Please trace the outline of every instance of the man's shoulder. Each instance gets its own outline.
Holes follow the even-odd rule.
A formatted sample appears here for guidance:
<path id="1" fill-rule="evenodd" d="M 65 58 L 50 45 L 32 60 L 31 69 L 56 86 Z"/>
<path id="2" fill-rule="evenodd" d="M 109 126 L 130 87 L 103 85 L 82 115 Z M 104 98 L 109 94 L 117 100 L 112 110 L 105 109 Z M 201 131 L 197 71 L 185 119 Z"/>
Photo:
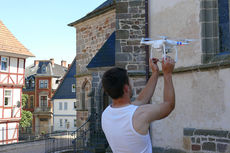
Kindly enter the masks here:
<path id="1" fill-rule="evenodd" d="M 109 107 L 111 106 L 107 106 L 106 108 L 102 113 L 102 117 L 107 114 L 109 113 Z"/>

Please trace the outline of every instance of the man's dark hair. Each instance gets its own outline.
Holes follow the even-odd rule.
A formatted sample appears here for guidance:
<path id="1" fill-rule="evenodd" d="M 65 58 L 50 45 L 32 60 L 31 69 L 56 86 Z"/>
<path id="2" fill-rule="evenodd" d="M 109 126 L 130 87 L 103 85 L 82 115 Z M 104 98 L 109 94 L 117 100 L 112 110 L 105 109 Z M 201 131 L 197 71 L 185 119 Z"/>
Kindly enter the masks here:
<path id="1" fill-rule="evenodd" d="M 127 72 L 125 69 L 115 67 L 105 72 L 102 78 L 102 82 L 105 92 L 113 99 L 117 99 L 123 96 L 124 92 L 123 93 L 123 88 L 125 84 L 129 85 L 129 80 Z"/>

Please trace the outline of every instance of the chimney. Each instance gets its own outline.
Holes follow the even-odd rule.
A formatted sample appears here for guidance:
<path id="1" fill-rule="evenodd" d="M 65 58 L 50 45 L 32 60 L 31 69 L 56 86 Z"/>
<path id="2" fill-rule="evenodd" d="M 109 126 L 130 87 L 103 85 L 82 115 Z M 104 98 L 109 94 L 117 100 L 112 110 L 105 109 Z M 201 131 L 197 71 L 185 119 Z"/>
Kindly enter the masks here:
<path id="1" fill-rule="evenodd" d="M 68 64 L 68 69 L 70 69 L 71 64 Z"/>
<path id="2" fill-rule="evenodd" d="M 39 62 L 38 60 L 34 60 L 34 66 L 36 66 L 40 63 Z"/>
<path id="3" fill-rule="evenodd" d="M 62 60 L 61 62 L 61 66 L 66 67 L 66 61 Z"/>
<path id="4" fill-rule="evenodd" d="M 51 58 L 50 61 L 52 66 L 54 66 L 54 58 Z"/>

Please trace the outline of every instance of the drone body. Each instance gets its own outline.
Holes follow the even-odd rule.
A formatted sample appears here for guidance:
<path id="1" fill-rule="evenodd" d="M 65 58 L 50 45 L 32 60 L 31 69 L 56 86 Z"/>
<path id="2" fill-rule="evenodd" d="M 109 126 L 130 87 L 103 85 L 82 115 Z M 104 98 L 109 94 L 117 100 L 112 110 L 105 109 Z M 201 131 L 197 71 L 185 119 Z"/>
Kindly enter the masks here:
<path id="1" fill-rule="evenodd" d="M 183 41 L 179 41 L 167 39 L 169 37 L 161 36 L 162 39 L 156 40 L 154 40 L 150 38 L 142 38 L 141 42 L 139 43 L 141 44 L 150 45 L 151 47 L 150 58 L 154 57 L 153 56 L 153 48 L 158 50 L 159 51 L 163 51 L 163 58 L 165 58 L 167 53 L 170 53 L 174 51 L 174 50 L 176 51 L 175 56 L 175 61 L 176 63 L 178 59 L 177 52 L 178 52 L 177 47 L 180 46 L 188 45 L 190 41 L 195 41 L 192 39 L 184 39 Z"/>

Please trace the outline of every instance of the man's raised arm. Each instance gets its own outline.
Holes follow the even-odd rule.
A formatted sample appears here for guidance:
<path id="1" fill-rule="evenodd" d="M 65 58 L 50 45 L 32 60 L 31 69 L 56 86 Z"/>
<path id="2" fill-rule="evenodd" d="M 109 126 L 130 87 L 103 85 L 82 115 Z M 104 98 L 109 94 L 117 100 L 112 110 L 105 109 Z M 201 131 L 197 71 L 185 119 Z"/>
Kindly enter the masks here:
<path id="1" fill-rule="evenodd" d="M 153 93 L 154 93 L 158 78 L 159 73 L 159 69 L 157 65 L 158 59 L 149 59 L 149 63 L 150 67 L 152 70 L 152 75 L 148 81 L 145 87 L 140 93 L 139 95 L 133 103 L 135 105 L 140 105 L 147 104 L 150 100 L 153 95 Z"/>

